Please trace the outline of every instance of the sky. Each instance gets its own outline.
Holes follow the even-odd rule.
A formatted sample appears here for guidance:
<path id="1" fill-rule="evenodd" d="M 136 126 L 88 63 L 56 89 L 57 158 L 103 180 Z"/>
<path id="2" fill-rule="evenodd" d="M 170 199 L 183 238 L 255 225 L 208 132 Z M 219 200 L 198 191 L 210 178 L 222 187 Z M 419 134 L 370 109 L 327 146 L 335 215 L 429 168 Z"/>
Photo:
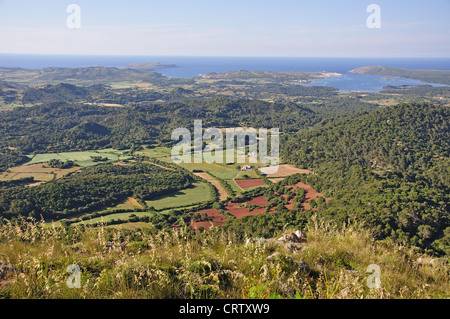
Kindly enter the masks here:
<path id="1" fill-rule="evenodd" d="M 429 0 L 425 1 L 411 0 L 342 0 L 338 1 L 310 0 L 228 0 L 224 1 L 210 0 L 170 0 L 158 1 L 130 0 L 126 1 L 108 0 L 0 0 L 0 53 L 111 55 L 186 56 L 252 56 L 295 57 L 450 57 L 450 0 Z M 367 21 L 373 12 L 366 12 L 369 4 L 377 4 L 380 10 L 380 28 L 369 28 Z M 67 12 L 67 7 L 75 3 L 80 9 L 79 20 L 74 20 L 73 11 Z M 69 22 L 79 22 L 79 28 L 73 28 Z"/>

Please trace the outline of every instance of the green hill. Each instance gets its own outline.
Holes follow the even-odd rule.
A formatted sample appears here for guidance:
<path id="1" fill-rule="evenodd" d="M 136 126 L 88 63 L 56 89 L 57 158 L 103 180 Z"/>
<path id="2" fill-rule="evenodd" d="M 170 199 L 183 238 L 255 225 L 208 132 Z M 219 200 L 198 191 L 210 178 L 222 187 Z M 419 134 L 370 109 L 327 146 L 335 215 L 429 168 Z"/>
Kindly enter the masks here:
<path id="1" fill-rule="evenodd" d="M 82 87 L 64 83 L 62 83 L 55 85 L 48 85 L 44 87 L 38 88 L 32 88 L 28 89 L 24 92 L 22 100 L 23 104 L 45 103 L 58 102 L 73 102 L 88 101 L 92 99 L 92 95 L 98 90 Z"/>
<path id="2" fill-rule="evenodd" d="M 364 221 L 377 230 L 377 238 L 394 238 L 398 241 L 408 243 L 429 249 L 434 249 L 439 253 L 450 253 L 450 216 L 449 211 L 450 191 L 450 147 L 449 108 L 427 104 L 404 104 L 385 108 L 371 113 L 337 121 L 333 121 L 322 127 L 292 135 L 281 142 L 283 146 L 282 156 L 290 162 L 302 167 L 314 170 L 316 174 L 303 178 L 324 195 L 337 199 L 319 207 L 320 214 L 341 223 L 356 220 Z"/>

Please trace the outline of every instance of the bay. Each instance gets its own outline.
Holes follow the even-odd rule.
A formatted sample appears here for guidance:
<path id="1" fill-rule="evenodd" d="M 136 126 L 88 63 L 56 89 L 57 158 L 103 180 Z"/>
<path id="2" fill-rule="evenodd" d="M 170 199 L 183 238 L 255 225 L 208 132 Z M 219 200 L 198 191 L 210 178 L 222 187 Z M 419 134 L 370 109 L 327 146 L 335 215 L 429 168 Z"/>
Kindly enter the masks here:
<path id="1" fill-rule="evenodd" d="M 450 70 L 450 58 L 340 58 L 288 57 L 215 57 L 171 56 L 128 56 L 70 55 L 39 55 L 17 54 L 0 54 L 0 67 L 16 67 L 28 69 L 40 69 L 48 67 L 65 67 L 72 68 L 102 66 L 109 67 L 125 68 L 133 64 L 140 63 L 157 62 L 163 64 L 174 64 L 178 67 L 158 69 L 154 70 L 170 78 L 191 78 L 201 74 L 226 72 L 239 70 L 283 72 L 289 71 L 310 72 L 316 72 L 325 71 L 339 73 L 343 76 L 317 80 L 307 85 L 329 86 L 337 88 L 342 91 L 377 92 L 387 85 L 418 85 L 429 84 L 410 79 L 388 78 L 378 76 L 349 74 L 348 71 L 363 66 L 385 66 L 397 68 L 416 69 Z M 442 85 L 430 84 L 437 87 Z"/>

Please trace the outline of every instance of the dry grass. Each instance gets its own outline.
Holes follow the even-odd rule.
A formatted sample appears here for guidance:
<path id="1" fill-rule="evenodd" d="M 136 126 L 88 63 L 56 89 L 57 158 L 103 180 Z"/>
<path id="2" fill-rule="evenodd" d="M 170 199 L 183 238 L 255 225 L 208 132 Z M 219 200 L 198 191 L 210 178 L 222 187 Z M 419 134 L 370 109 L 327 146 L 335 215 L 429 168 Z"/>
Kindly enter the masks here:
<path id="1" fill-rule="evenodd" d="M 38 182 L 46 182 L 50 181 L 54 179 L 58 179 L 72 172 L 76 171 L 80 169 L 79 167 L 74 167 L 66 169 L 53 168 L 49 167 L 46 164 L 38 163 L 37 164 L 25 165 L 9 168 L 7 171 L 0 174 L 0 180 L 4 181 L 15 180 L 28 177 L 34 177 L 36 183 L 32 184 L 38 184 Z"/>
<path id="2" fill-rule="evenodd" d="M 215 228 L 195 236 L 188 235 L 183 229 L 169 231 L 149 232 L 137 228 L 130 232 L 102 227 L 85 230 L 81 228 L 42 227 L 36 222 L 23 222 L 18 225 L 7 223 L 0 227 L 0 260 L 8 263 L 16 269 L 0 279 L 0 297 L 5 298 L 347 298 L 446 298 L 450 296 L 449 267 L 446 259 L 434 258 L 390 242 L 378 242 L 373 239 L 370 232 L 354 226 L 339 230 L 329 224 L 315 220 L 305 230 L 308 240 L 300 249 L 292 252 L 275 242 L 245 245 L 235 233 L 228 233 Z M 65 283 L 69 275 L 66 271 L 69 264 L 78 264 L 82 272 L 80 289 L 69 289 Z M 369 264 L 378 264 L 381 270 L 381 288 L 369 289 L 366 284 L 368 276 L 366 269 Z M 119 248 L 121 243 L 127 246 L 123 249 Z"/>
<path id="3" fill-rule="evenodd" d="M 288 164 L 281 164 L 283 165 L 279 165 L 278 170 L 276 173 L 265 175 L 269 178 L 284 177 L 290 176 L 296 174 L 308 174 L 312 173 L 312 171 L 305 169 L 300 169 L 295 167 L 295 166 Z M 265 168 L 263 167 L 259 169 L 262 171 L 260 172 L 264 173 L 265 172 Z"/>

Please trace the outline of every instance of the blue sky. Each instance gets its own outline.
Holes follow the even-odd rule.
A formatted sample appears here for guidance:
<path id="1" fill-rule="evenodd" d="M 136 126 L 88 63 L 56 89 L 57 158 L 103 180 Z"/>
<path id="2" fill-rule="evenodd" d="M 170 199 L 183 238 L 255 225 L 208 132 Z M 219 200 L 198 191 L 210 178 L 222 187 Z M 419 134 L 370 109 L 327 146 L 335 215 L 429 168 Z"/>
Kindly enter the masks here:
<path id="1" fill-rule="evenodd" d="M 132 55 L 215 56 L 368 57 L 450 57 L 450 0 L 430 0 L 426 1 L 408 0 L 387 1 L 379 0 L 302 1 L 298 0 L 229 0 L 225 1 L 205 0 L 126 1 L 108 0 L 44 0 L 38 1 L 16 0 L 0 0 L 0 53 Z M 68 29 L 66 21 L 69 15 L 66 11 L 67 6 L 74 3 L 81 7 L 81 29 Z M 369 29 L 365 22 L 370 14 L 366 12 L 367 6 L 373 3 L 381 7 L 381 28 Z"/>

